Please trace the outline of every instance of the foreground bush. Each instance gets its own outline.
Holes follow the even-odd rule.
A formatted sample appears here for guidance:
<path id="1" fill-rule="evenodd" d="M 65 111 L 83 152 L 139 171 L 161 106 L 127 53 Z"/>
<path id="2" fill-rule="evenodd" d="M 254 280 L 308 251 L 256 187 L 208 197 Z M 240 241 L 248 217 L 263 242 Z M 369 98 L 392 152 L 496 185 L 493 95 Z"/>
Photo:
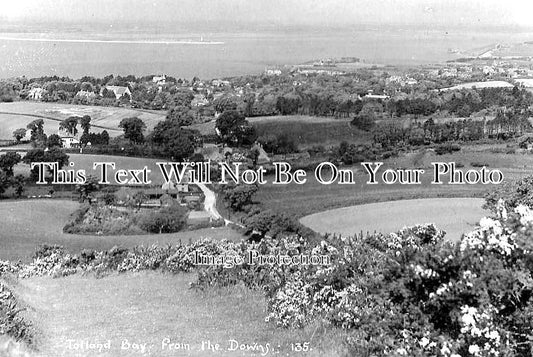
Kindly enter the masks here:
<path id="1" fill-rule="evenodd" d="M 352 335 L 346 342 L 353 355 L 457 356 L 531 356 L 533 337 L 533 257 L 530 237 L 533 233 L 533 212 L 524 206 L 519 206 L 512 213 L 500 208 L 501 215 L 496 219 L 485 218 L 480 223 L 480 227 L 468 234 L 458 243 L 443 241 L 444 234 L 431 225 L 406 228 L 395 234 L 348 238 L 328 237 L 319 245 L 311 246 L 295 241 L 290 249 L 331 256 L 331 265 L 323 266 L 264 267 L 259 271 L 210 267 L 200 270 L 198 283 L 205 285 L 227 284 L 232 281 L 243 281 L 249 285 L 256 283 L 264 287 L 269 303 L 269 311 L 266 320 L 283 327 L 303 327 L 318 319 L 327 325 L 348 329 Z"/>
<path id="2" fill-rule="evenodd" d="M 329 236 L 317 243 L 295 236 L 282 236 L 275 239 L 266 238 L 256 243 L 203 240 L 187 245 L 160 247 L 140 247 L 130 250 L 115 248 L 104 252 L 84 251 L 73 256 L 56 247 L 43 248 L 29 265 L 0 264 L 3 270 L 16 273 L 21 277 L 40 275 L 62 276 L 79 272 L 93 272 L 100 274 L 150 269 L 173 272 L 197 271 L 197 280 L 192 286 L 199 289 L 238 284 L 263 290 L 268 303 L 266 320 L 281 327 L 297 328 L 318 323 L 347 330 L 350 334 L 345 343 L 353 356 L 515 356 L 532 356 L 533 332 L 533 211 L 521 204 L 510 212 L 501 201 L 496 207 L 497 217 L 481 219 L 480 226 L 455 243 L 445 241 L 443 232 L 431 225 L 409 227 L 392 234 L 349 237 Z M 242 257 L 256 251 L 264 255 L 297 257 L 302 255 L 328 257 L 328 264 L 316 265 L 307 264 L 293 265 L 271 264 L 255 265 L 247 263 L 233 264 L 231 259 L 221 263 L 197 266 L 194 260 L 198 255 L 216 257 Z"/>

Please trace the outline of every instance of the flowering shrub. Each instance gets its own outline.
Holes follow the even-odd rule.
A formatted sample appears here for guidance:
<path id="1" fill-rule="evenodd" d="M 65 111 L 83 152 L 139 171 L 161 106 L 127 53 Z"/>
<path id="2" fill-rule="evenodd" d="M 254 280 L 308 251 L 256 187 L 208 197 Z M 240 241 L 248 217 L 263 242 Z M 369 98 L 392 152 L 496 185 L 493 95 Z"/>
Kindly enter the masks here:
<path id="1" fill-rule="evenodd" d="M 353 356 L 436 356 L 441 357 L 492 356 L 532 356 L 533 339 L 533 211 L 522 204 L 510 209 L 501 201 L 495 207 L 496 216 L 482 219 L 478 227 L 456 243 L 444 241 L 444 233 L 431 224 L 405 228 L 393 234 L 349 237 L 327 236 L 316 243 L 298 236 L 285 236 L 253 242 L 216 241 L 205 239 L 187 245 L 138 247 L 130 250 L 115 248 L 104 252 L 83 251 L 79 254 L 68 254 L 58 247 L 49 247 L 37 253 L 31 263 L 26 265 L 0 264 L 0 271 L 15 273 L 22 277 L 37 275 L 62 276 L 79 272 L 95 272 L 100 275 L 112 271 L 162 270 L 176 273 L 197 270 L 197 280 L 192 286 L 200 289 L 242 283 L 247 287 L 263 289 L 268 303 L 266 321 L 282 327 L 301 327 L 318 320 L 323 324 L 350 330 L 345 343 Z M 194 265 L 197 257 L 244 257 L 256 251 L 264 255 L 297 257 L 303 254 L 329 257 L 327 265 L 251 264 L 245 261 L 235 265 L 231 259 L 219 264 Z"/>
<path id="2" fill-rule="evenodd" d="M 352 336 L 345 341 L 354 355 L 459 356 L 532 356 L 533 329 L 533 258 L 532 254 L 533 212 L 523 205 L 508 213 L 504 205 L 500 205 L 498 217 L 481 219 L 479 227 L 467 234 L 457 244 L 443 240 L 444 233 L 432 225 L 420 225 L 403 229 L 398 232 L 386 235 L 379 234 L 366 237 L 327 237 L 319 244 L 313 245 L 291 240 L 298 252 L 323 253 L 331 257 L 331 264 L 326 266 L 267 266 L 258 271 L 242 266 L 238 269 L 200 269 L 198 284 L 214 285 L 218 282 L 243 281 L 250 286 L 254 279 L 264 285 L 269 304 L 267 320 L 283 327 L 301 327 L 316 319 L 328 324 L 351 330 Z M 288 247 L 267 241 L 264 246 L 271 252 L 291 251 Z"/>

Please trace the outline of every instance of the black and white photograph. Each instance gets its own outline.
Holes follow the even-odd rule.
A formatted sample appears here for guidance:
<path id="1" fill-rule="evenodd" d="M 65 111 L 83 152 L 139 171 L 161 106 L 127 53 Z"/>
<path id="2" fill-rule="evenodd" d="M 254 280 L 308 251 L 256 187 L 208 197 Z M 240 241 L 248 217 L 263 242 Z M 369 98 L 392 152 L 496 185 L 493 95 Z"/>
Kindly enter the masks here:
<path id="1" fill-rule="evenodd" d="M 0 357 L 168 357 L 299 356 L 322 357 L 533 357 L 533 1 L 521 0 L 0 0 Z"/>

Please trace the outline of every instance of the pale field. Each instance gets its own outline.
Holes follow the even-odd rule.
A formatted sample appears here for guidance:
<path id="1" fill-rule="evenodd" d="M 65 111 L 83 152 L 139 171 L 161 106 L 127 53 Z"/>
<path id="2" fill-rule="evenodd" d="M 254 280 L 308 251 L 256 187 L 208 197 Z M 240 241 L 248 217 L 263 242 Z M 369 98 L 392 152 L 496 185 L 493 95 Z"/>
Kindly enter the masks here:
<path id="1" fill-rule="evenodd" d="M 66 234 L 61 230 L 68 221 L 69 217 L 79 206 L 79 202 L 62 200 L 43 199 L 39 200 L 0 201 L 0 250 L 0 260 L 23 260 L 27 261 L 40 244 L 57 244 L 63 246 L 68 252 L 79 253 L 82 249 L 107 250 L 114 246 L 131 247 L 139 245 L 151 245 L 184 244 L 204 238 L 240 240 L 242 236 L 234 230 L 225 227 L 217 228 L 210 228 L 167 234 L 158 234 L 115 236 L 109 236 Z"/>
<path id="2" fill-rule="evenodd" d="M 202 292 L 189 289 L 189 283 L 195 280 L 194 273 L 173 275 L 156 272 L 143 272 L 114 275 L 98 279 L 90 275 L 86 276 L 75 275 L 64 278 L 34 278 L 19 280 L 15 287 L 15 292 L 28 306 L 25 316 L 31 320 L 38 331 L 37 346 L 39 351 L 36 355 L 45 357 L 110 356 L 261 356 L 260 351 L 232 351 L 231 339 L 241 344 L 260 344 L 269 347 L 268 355 L 292 356 L 336 356 L 345 355 L 342 345 L 346 332 L 332 328 L 324 329 L 317 325 L 299 329 L 283 329 L 263 320 L 267 314 L 267 305 L 262 293 L 239 286 L 230 288 L 212 289 Z M 110 349 L 99 351 L 69 348 L 69 340 L 96 343 L 110 342 Z M 311 351 L 307 353 L 291 352 L 291 343 L 309 342 Z M 214 352 L 202 349 L 202 341 L 220 344 L 220 351 Z M 166 337 L 182 348 L 174 351 L 164 347 L 162 342 Z M 146 344 L 144 354 L 139 350 L 127 349 L 123 341 L 133 344 Z"/>
<path id="3" fill-rule="evenodd" d="M 320 233 L 334 233 L 352 236 L 361 232 L 366 233 L 380 232 L 384 234 L 397 231 L 403 227 L 419 224 L 433 223 L 440 229 L 446 231 L 446 238 L 453 241 L 459 240 L 462 234 L 471 231 L 479 221 L 483 217 L 489 213 L 481 208 L 484 200 L 479 198 L 434 198 L 428 199 L 404 200 L 366 204 L 330 210 L 303 217 L 301 223 Z"/>
<path id="4" fill-rule="evenodd" d="M 479 89 L 484 88 L 504 88 L 508 87 L 512 89 L 513 85 L 507 82 L 503 81 L 488 81 L 484 82 L 473 82 L 465 83 L 451 87 L 439 89 L 442 91 L 454 90 L 467 89 L 471 89 L 475 87 Z"/>
<path id="5" fill-rule="evenodd" d="M 47 135 L 57 133 L 60 121 L 72 116 L 81 116 L 88 115 L 91 117 L 92 131 L 97 132 L 107 130 L 111 136 L 117 136 L 123 133 L 122 129 L 118 128 L 120 121 L 125 118 L 132 117 L 138 117 L 144 121 L 147 127 L 147 131 L 151 131 L 158 122 L 165 119 L 166 112 L 159 113 L 151 111 L 146 111 L 117 107 L 92 106 L 22 101 L 9 103 L 0 103 L 0 139 L 13 139 L 12 133 L 15 129 L 23 127 L 42 116 L 45 123 L 44 128 Z"/>

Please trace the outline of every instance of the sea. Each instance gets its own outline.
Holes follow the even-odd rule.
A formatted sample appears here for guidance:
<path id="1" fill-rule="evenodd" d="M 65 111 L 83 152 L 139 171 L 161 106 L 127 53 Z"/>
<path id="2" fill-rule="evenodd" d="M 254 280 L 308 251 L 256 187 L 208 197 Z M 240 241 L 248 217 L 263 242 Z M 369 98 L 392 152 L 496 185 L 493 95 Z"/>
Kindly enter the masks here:
<path id="1" fill-rule="evenodd" d="M 171 26 L 146 30 L 140 29 L 86 28 L 71 30 L 54 29 L 40 30 L 0 29 L 0 78 L 21 76 L 32 77 L 55 75 L 77 78 L 84 76 L 124 75 L 133 74 L 137 76 L 157 74 L 164 74 L 179 78 L 191 78 L 195 76 L 208 79 L 260 73 L 267 68 L 286 65 L 295 65 L 324 58 L 357 57 L 365 63 L 403 66 L 438 63 L 461 57 L 461 51 L 481 51 L 488 46 L 493 46 L 499 43 L 517 43 L 533 40 L 533 30 L 497 28 L 481 28 L 411 27 L 373 25 L 369 26 L 331 27 L 290 27 L 252 28 L 210 31 L 178 29 L 174 30 Z"/>

